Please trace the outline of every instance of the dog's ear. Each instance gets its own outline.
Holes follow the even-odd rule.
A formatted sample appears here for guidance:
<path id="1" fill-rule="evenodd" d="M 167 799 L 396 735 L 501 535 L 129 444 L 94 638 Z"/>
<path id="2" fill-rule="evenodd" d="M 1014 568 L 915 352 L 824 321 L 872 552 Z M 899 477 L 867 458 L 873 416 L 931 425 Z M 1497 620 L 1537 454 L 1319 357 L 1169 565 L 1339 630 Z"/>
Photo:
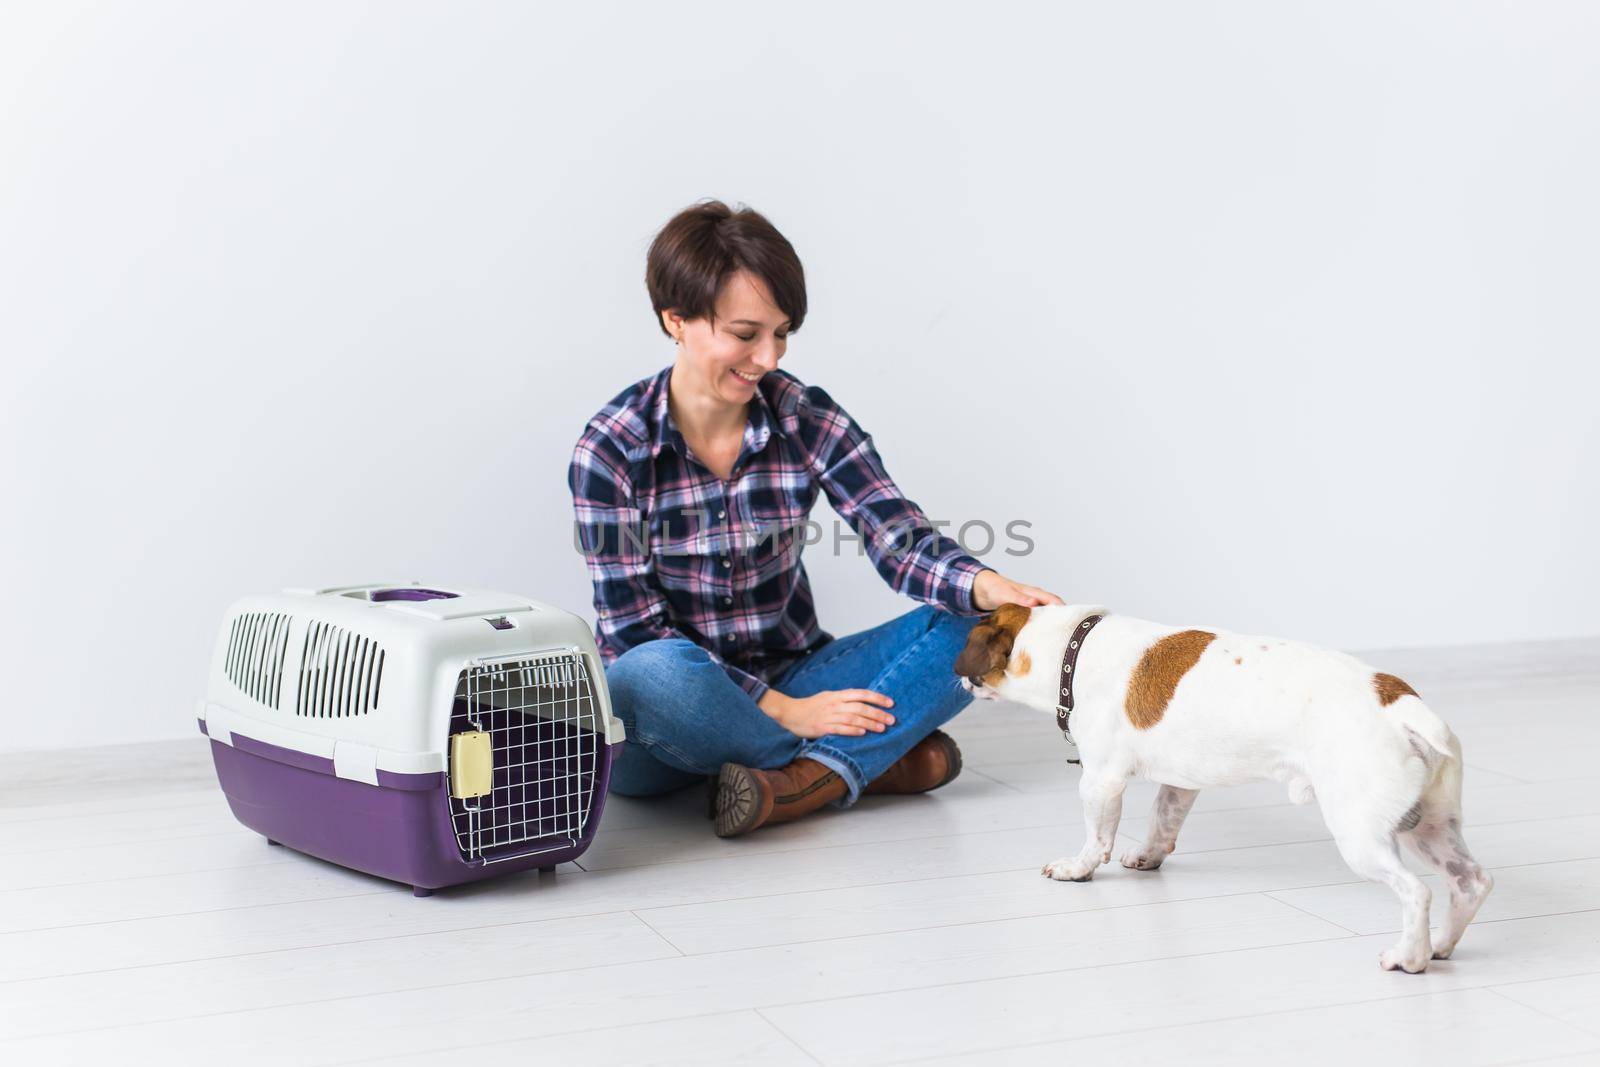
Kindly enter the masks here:
<path id="1" fill-rule="evenodd" d="M 956 659 L 954 665 L 954 673 L 975 681 L 990 673 L 998 666 L 1003 666 L 1009 655 L 1011 641 L 1002 629 L 993 624 L 993 614 L 976 624 L 969 634 L 966 645 Z M 1002 642 L 1005 647 L 1001 650 Z"/>
<path id="2" fill-rule="evenodd" d="M 1009 662 L 1017 635 L 1028 620 L 1030 608 L 1007 603 L 983 618 L 969 633 L 967 643 L 955 662 L 953 672 L 976 682 L 987 679 L 997 671 L 1003 671 Z"/>

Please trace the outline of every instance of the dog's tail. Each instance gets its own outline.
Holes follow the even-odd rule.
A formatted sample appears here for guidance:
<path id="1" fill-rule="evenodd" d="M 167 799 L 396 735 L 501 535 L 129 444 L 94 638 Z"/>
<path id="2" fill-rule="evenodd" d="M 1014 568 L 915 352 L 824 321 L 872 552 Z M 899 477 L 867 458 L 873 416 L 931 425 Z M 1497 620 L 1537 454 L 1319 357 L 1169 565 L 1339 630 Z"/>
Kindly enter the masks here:
<path id="1" fill-rule="evenodd" d="M 1440 758 L 1460 760 L 1460 744 L 1445 722 L 1414 694 L 1406 693 L 1382 709 L 1381 714 L 1403 731 L 1417 753 L 1426 763 L 1433 764 Z"/>

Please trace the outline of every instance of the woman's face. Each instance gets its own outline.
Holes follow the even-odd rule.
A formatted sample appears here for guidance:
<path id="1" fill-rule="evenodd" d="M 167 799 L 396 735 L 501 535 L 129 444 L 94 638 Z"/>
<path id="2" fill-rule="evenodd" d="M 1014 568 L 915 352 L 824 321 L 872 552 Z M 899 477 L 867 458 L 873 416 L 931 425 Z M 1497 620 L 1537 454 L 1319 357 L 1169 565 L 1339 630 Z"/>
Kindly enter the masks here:
<path id="1" fill-rule="evenodd" d="M 729 404 L 745 405 L 754 397 L 760 377 L 776 368 L 785 351 L 790 322 L 781 309 L 774 304 L 766 284 L 750 272 L 738 271 L 728 276 L 715 300 L 715 318 L 685 320 L 669 309 L 661 314 L 668 332 L 681 341 L 675 369 L 687 371 L 697 391 L 705 392 Z"/>

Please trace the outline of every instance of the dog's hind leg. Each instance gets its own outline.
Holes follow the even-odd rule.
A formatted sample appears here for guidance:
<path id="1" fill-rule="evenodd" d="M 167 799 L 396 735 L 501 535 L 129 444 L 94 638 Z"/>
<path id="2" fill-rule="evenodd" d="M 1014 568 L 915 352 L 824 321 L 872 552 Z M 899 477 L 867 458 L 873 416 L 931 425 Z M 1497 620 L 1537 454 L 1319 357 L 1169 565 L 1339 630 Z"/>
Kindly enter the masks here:
<path id="1" fill-rule="evenodd" d="M 1122 798 L 1127 782 L 1127 775 L 1096 774 L 1086 765 L 1079 786 L 1086 826 L 1086 840 L 1077 857 L 1064 857 L 1044 866 L 1041 873 L 1057 880 L 1088 881 L 1100 864 L 1109 860 L 1121 814 Z"/>
<path id="2" fill-rule="evenodd" d="M 1417 820 L 1414 826 L 1400 832 L 1400 840 L 1424 862 L 1438 872 L 1448 888 L 1450 899 L 1449 916 L 1441 937 L 1434 942 L 1432 955 L 1436 960 L 1449 958 L 1460 938 L 1493 887 L 1493 879 L 1475 860 L 1468 850 L 1461 833 L 1461 764 L 1458 754 L 1441 769 L 1439 775 L 1417 804 Z"/>
<path id="3" fill-rule="evenodd" d="M 1429 912 L 1432 894 L 1428 887 L 1401 862 L 1395 833 L 1392 827 L 1344 828 L 1330 826 L 1341 854 L 1352 869 L 1362 877 L 1388 885 L 1398 896 L 1402 909 L 1402 930 L 1399 942 L 1380 953 L 1379 960 L 1383 969 L 1419 973 L 1426 970 L 1430 956 Z"/>
<path id="4" fill-rule="evenodd" d="M 1164 860 L 1174 849 L 1178 834 L 1198 794 L 1198 790 L 1177 788 L 1169 785 L 1161 785 L 1151 813 L 1147 839 L 1142 847 L 1128 851 L 1119 859 L 1122 865 L 1133 869 L 1152 870 L 1159 868 Z"/>

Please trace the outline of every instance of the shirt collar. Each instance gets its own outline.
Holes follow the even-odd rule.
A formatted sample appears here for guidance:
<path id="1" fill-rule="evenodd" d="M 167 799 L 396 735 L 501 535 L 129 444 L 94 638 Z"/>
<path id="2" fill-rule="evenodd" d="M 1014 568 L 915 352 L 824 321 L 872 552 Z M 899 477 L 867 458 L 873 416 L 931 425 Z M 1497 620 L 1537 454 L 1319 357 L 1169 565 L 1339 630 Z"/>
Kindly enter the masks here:
<path id="1" fill-rule="evenodd" d="M 670 445 L 681 455 L 687 455 L 688 447 L 671 416 L 669 401 L 669 385 L 672 369 L 670 365 L 656 376 L 651 445 L 652 457 L 658 457 L 664 447 Z M 758 386 L 753 403 L 748 407 L 749 415 L 744 430 L 741 458 L 757 454 L 766 446 L 778 423 L 764 391 Z"/>
<path id="2" fill-rule="evenodd" d="M 653 456 L 659 456 L 663 447 L 670 443 L 681 453 L 685 452 L 686 448 L 676 427 L 672 422 L 670 416 L 668 385 L 672 368 L 669 366 L 658 374 L 652 387 L 654 391 L 651 448 Z"/>

